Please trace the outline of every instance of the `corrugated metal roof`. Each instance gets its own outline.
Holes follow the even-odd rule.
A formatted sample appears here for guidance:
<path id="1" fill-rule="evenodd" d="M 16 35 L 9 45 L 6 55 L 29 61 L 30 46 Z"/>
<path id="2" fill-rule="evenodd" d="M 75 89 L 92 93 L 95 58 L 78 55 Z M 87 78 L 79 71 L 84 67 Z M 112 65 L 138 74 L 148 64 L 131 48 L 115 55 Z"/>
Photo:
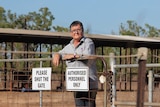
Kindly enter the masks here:
<path id="1" fill-rule="evenodd" d="M 35 43 L 40 43 L 57 44 L 68 44 L 71 39 L 70 33 L 66 32 L 57 32 L 45 31 L 33 30 L 15 29 L 4 28 L 0 28 L 0 42 L 18 42 Z M 135 36 L 130 36 L 124 35 L 126 36 L 114 35 L 96 34 L 86 34 L 84 35 L 92 39 L 93 39 L 97 47 L 98 46 L 103 46 L 120 47 L 136 47 L 134 48 L 142 47 L 155 48 L 159 49 L 160 45 L 160 38 L 139 37 Z"/>

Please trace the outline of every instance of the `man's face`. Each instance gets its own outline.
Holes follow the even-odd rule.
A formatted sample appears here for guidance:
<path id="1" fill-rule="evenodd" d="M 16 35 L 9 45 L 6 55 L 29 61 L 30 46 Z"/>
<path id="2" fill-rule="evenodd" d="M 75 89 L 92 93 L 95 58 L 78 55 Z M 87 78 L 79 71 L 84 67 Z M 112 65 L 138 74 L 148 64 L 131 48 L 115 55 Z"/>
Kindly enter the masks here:
<path id="1" fill-rule="evenodd" d="M 72 26 L 70 31 L 71 35 L 74 40 L 78 40 L 78 41 L 82 38 L 83 34 L 83 33 L 82 29 L 80 25 L 74 25 L 76 26 Z"/>

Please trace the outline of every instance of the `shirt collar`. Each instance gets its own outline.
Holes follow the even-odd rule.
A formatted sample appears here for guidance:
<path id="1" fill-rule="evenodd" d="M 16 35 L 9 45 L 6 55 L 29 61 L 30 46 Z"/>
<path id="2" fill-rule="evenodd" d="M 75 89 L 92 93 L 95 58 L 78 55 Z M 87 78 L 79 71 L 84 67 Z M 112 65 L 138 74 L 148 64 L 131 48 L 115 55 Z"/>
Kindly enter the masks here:
<path id="1" fill-rule="evenodd" d="M 80 43 L 83 43 L 86 37 L 83 36 L 80 41 Z M 70 44 L 73 44 L 73 38 L 70 42 Z"/>

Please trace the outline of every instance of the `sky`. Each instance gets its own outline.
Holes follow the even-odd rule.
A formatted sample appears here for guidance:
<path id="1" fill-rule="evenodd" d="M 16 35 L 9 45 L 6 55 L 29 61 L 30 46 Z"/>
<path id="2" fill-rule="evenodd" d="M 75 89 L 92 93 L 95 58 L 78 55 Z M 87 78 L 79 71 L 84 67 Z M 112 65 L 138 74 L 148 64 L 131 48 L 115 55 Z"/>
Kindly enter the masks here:
<path id="1" fill-rule="evenodd" d="M 0 0 L 0 6 L 2 7 L 6 10 L 11 10 L 12 13 L 15 13 L 19 15 L 23 14 L 27 14 L 30 12 L 38 11 L 40 8 L 47 7 L 52 14 L 55 18 L 55 20 L 53 20 L 53 26 L 60 26 L 69 28 L 69 24 L 70 25 L 72 21 L 77 20 L 81 21 L 83 24 L 85 29 L 90 29 L 90 33 L 95 34 L 110 34 L 113 32 L 117 34 L 119 33 L 119 28 L 121 24 L 121 23 L 126 24 L 128 20 L 132 20 L 136 22 L 139 25 L 143 27 L 146 23 L 159 29 L 160 29 L 160 0 Z"/>

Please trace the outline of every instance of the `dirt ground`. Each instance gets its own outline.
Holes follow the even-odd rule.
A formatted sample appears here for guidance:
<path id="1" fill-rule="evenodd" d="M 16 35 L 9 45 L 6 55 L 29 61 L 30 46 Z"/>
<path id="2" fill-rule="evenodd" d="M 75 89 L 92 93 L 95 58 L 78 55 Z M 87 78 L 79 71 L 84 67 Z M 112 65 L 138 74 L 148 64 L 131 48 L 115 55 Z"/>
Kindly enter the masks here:
<path id="1" fill-rule="evenodd" d="M 6 92 L 2 91 L 4 92 L 0 92 L 0 107 L 40 107 L 40 92 Z M 74 104 L 73 93 L 71 92 L 42 92 L 42 104 L 41 102 L 42 107 L 75 107 Z M 136 97 L 137 93 L 135 91 L 131 92 L 124 92 L 120 91 L 122 92 L 117 92 L 117 101 L 121 101 L 136 102 Z M 99 91 L 97 95 L 96 103 L 97 107 L 104 107 L 104 93 L 103 91 Z M 153 102 L 160 102 L 160 95 L 159 91 L 155 91 L 154 93 L 153 91 Z M 148 100 L 148 92 L 145 92 L 145 96 L 144 99 L 146 103 Z M 116 106 L 119 107 L 136 107 L 134 106 Z M 110 107 L 110 103 L 108 100 L 107 105 L 107 107 Z M 147 105 L 146 107 L 148 107 Z M 108 99 L 109 101 L 109 98 Z"/>

